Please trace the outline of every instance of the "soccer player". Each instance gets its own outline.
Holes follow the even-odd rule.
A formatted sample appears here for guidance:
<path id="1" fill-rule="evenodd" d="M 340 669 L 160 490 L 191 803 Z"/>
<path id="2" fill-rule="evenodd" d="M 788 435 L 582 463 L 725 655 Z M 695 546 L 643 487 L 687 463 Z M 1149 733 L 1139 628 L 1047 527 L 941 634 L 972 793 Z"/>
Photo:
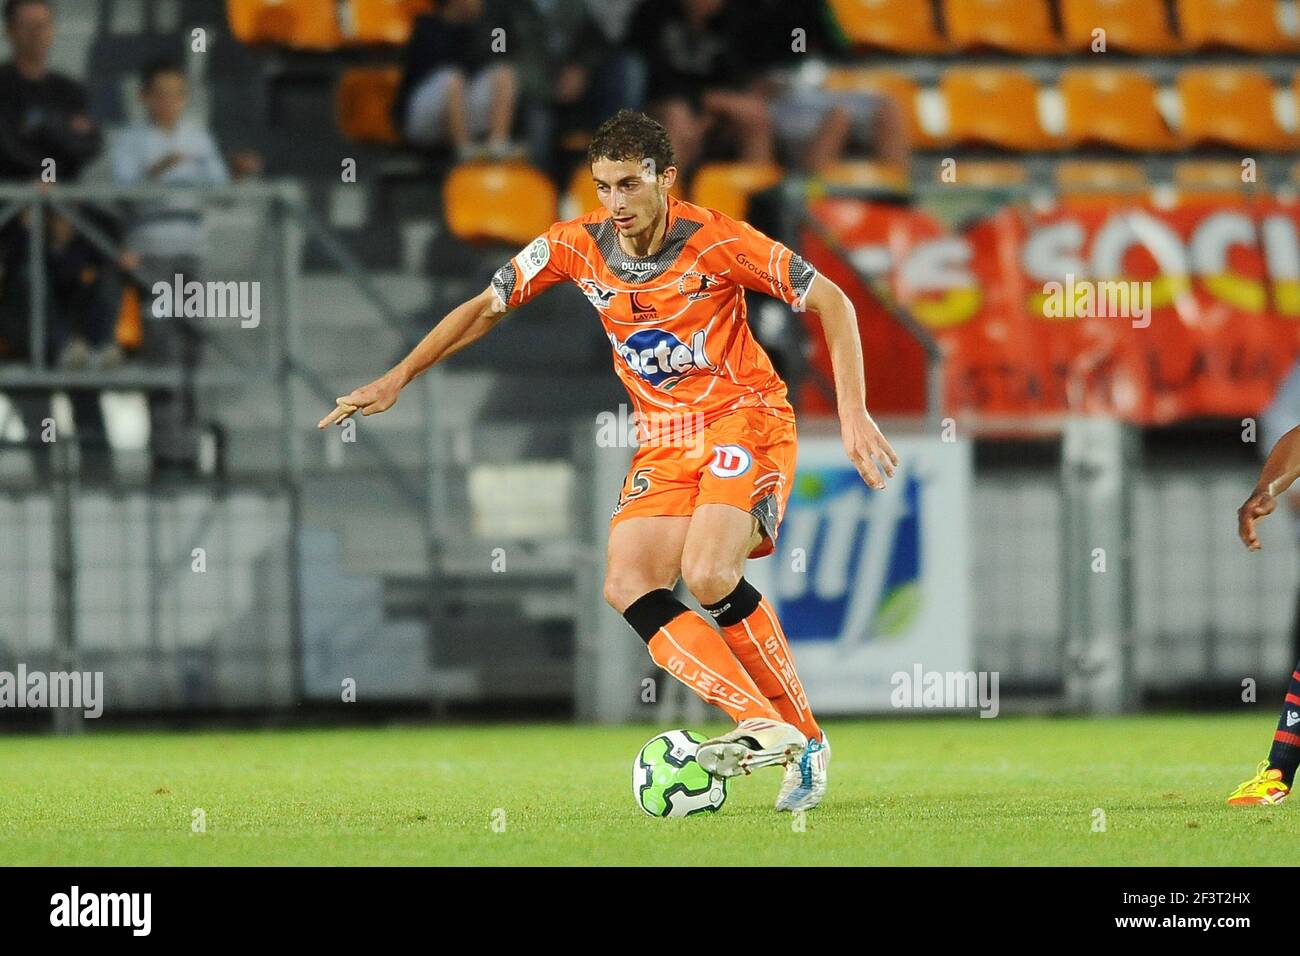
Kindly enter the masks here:
<path id="1" fill-rule="evenodd" d="M 624 109 L 602 125 L 590 140 L 589 159 L 602 210 L 553 226 L 497 271 L 488 289 L 451 311 L 401 362 L 377 380 L 341 397 L 319 427 L 392 408 L 402 387 L 426 369 L 481 337 L 508 311 L 564 280 L 576 283 L 597 311 L 610 342 L 615 368 L 627 390 L 646 440 L 639 443 L 611 521 L 604 595 L 646 643 L 654 662 L 737 721 L 736 730 L 701 744 L 696 758 L 707 771 L 730 777 L 772 764 L 786 767 L 777 810 L 810 809 L 824 798 L 830 751 L 797 675 L 790 648 L 771 603 L 742 577 L 745 559 L 771 554 L 795 472 L 796 430 L 785 386 L 747 325 L 744 289 L 754 290 L 819 313 L 831 351 L 844 449 L 865 481 L 879 490 L 899 459 L 866 410 L 863 361 L 854 308 L 842 291 L 792 251 L 746 224 L 668 195 L 678 173 L 666 129 L 644 114 Z M 672 595 L 679 577 L 711 616 L 716 628 Z"/>
<path id="2" fill-rule="evenodd" d="M 1300 685 L 1300 664 L 1293 672 L 1268 758 L 1258 765 L 1255 776 L 1238 786 L 1227 798 L 1228 805 L 1238 806 L 1279 804 L 1288 796 L 1300 761 Z M 1300 425 L 1282 436 L 1269 454 L 1254 490 L 1238 512 L 1239 536 L 1250 551 L 1261 549 L 1255 527 L 1256 522 L 1275 511 L 1278 497 L 1286 492 L 1300 475 Z"/>

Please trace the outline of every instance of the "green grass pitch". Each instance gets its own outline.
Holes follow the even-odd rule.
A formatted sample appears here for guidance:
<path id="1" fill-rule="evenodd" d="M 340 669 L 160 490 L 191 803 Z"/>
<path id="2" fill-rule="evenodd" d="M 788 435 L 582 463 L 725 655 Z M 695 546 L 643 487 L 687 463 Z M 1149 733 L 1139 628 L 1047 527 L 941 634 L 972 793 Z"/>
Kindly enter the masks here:
<path id="1" fill-rule="evenodd" d="M 829 799 L 797 828 L 791 816 L 771 810 L 781 772 L 769 768 L 735 781 L 721 813 L 680 820 L 653 820 L 637 810 L 630 791 L 631 762 L 640 744 L 663 728 L 644 725 L 611 728 L 559 725 L 403 727 L 372 729 L 181 733 L 90 733 L 76 738 L 0 737 L 0 865 L 132 865 L 673 864 L 1100 865 L 1292 864 L 1300 824 L 1300 805 L 1229 810 L 1223 799 L 1267 751 L 1274 718 L 1261 712 L 1249 717 L 875 719 L 826 722 L 834 750 Z M 202 809 L 207 831 L 193 832 L 194 809 Z"/>

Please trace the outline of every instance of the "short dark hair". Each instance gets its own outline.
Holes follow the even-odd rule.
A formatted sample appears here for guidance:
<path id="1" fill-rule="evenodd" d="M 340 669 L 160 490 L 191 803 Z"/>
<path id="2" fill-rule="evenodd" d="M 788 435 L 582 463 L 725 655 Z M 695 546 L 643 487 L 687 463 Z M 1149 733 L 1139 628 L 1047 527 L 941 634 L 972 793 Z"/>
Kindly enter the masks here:
<path id="1" fill-rule="evenodd" d="M 641 161 L 648 158 L 653 162 L 656 174 L 677 163 L 672 143 L 664 126 L 644 113 L 629 109 L 623 109 L 605 121 L 592 136 L 588 151 L 588 164 L 593 163 L 600 159 Z"/>
<path id="2" fill-rule="evenodd" d="M 53 11 L 53 5 L 52 0 L 5 0 L 3 15 L 4 23 L 6 27 L 11 26 L 16 18 L 19 10 L 23 7 L 29 5 L 41 5 Z"/>
<path id="3" fill-rule="evenodd" d="M 164 74 L 174 73 L 186 78 L 186 72 L 182 64 L 175 58 L 166 57 L 155 59 L 147 63 L 141 72 L 142 89 L 148 91 L 157 77 Z"/>

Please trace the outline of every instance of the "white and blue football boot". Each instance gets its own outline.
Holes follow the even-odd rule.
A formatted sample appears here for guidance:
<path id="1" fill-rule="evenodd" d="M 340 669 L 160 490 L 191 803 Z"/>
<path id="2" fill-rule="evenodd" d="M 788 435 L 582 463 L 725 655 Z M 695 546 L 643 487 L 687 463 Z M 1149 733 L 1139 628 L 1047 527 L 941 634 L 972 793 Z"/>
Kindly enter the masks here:
<path id="1" fill-rule="evenodd" d="M 803 734 L 793 725 L 764 718 L 748 718 L 741 721 L 733 731 L 700 744 L 696 757 L 698 764 L 714 776 L 729 777 L 749 773 L 755 769 L 776 764 L 787 765 L 798 760 L 807 743 Z"/>
<path id="2" fill-rule="evenodd" d="M 823 799 L 827 790 L 828 767 L 831 755 L 828 739 L 823 731 L 820 740 L 810 738 L 799 758 L 786 765 L 784 779 L 776 800 L 775 808 L 778 812 L 808 810 L 818 806 Z"/>

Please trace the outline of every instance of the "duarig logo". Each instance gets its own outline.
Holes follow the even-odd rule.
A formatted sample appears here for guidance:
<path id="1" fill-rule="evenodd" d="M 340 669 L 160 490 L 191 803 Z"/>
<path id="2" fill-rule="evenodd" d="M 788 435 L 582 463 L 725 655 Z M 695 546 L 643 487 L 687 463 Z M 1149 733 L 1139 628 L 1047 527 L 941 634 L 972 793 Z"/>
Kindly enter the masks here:
<path id="1" fill-rule="evenodd" d="M 904 635 L 921 611 L 921 510 L 922 480 L 911 472 L 900 475 L 902 481 L 886 492 L 870 492 L 854 468 L 834 467 L 799 472 L 778 542 L 779 567 L 778 584 L 781 613 L 788 633 L 799 635 L 799 640 L 836 640 L 848 648 Z M 797 568 L 795 549 L 801 549 L 807 567 Z"/>
<path id="2" fill-rule="evenodd" d="M 702 329 L 692 336 L 690 344 L 683 343 L 673 333 L 660 329 L 647 329 L 636 332 L 620 344 L 613 333 L 609 333 L 609 339 L 612 347 L 634 373 L 653 386 L 663 390 L 672 390 L 688 373 L 703 369 L 714 370 L 715 366 L 709 360 L 706 353 L 706 336 Z"/>

